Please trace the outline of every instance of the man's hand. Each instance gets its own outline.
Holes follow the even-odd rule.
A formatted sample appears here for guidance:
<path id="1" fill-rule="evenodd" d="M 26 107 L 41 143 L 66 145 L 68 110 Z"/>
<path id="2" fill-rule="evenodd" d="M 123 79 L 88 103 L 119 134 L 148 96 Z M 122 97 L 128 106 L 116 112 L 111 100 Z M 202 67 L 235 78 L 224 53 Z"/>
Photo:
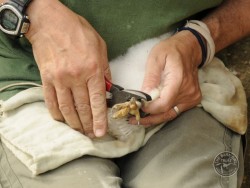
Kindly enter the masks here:
<path id="1" fill-rule="evenodd" d="M 156 45 L 150 54 L 147 64 L 146 73 L 143 86 L 144 91 L 149 92 L 159 85 L 163 86 L 159 99 L 155 100 L 143 110 L 152 114 L 148 118 L 141 119 L 140 123 L 148 126 L 168 121 L 177 117 L 176 113 L 173 109 L 174 106 L 177 106 L 181 112 L 189 109 L 199 104 L 201 98 L 201 94 L 199 89 L 197 73 L 197 67 L 201 60 L 201 48 L 194 36 L 188 31 L 182 31 L 170 38 Z M 216 9 L 206 16 L 203 20 L 208 27 L 215 43 L 216 52 L 226 47 L 236 41 L 250 34 L 250 15 L 248 11 L 250 7 L 250 0 L 226 0 Z M 129 123 L 137 124 L 136 120 L 132 119 Z M 231 15 L 227 13 L 231 11 Z"/>
<path id="2" fill-rule="evenodd" d="M 44 0 L 42 1 L 34 0 L 29 7 L 28 12 L 31 22 L 31 26 L 29 31 L 26 36 L 32 45 L 34 56 L 39 68 L 41 75 L 44 90 L 45 102 L 53 118 L 60 121 L 64 121 L 72 128 L 85 134 L 90 137 L 98 137 L 103 136 L 106 132 L 107 122 L 106 95 L 104 77 L 106 71 L 106 76 L 110 78 L 107 56 L 106 44 L 99 35 L 85 19 L 76 14 L 56 0 Z"/>
<path id="3" fill-rule="evenodd" d="M 201 61 L 201 49 L 197 40 L 190 31 L 182 31 L 167 39 L 162 41 L 153 48 L 150 53 L 148 58 L 142 90 L 148 93 L 152 90 L 161 86 L 161 90 L 159 98 L 149 103 L 143 110 L 148 113 L 150 113 L 150 116 L 141 119 L 140 123 L 146 126 L 146 127 L 169 121 L 175 118 L 177 115 L 173 108 L 175 105 L 182 112 L 194 107 L 201 102 L 201 94 L 198 81 L 198 66 Z M 138 123 L 135 119 L 131 119 L 129 123 L 136 124 Z"/>

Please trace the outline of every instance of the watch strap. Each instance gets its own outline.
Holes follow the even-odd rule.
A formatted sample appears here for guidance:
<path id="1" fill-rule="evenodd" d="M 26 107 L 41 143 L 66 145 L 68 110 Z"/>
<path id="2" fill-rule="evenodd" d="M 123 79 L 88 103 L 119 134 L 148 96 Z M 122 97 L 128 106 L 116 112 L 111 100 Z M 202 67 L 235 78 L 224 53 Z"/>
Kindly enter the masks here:
<path id="1" fill-rule="evenodd" d="M 9 0 L 10 3 L 14 3 L 18 5 L 18 9 L 22 12 L 24 12 L 26 9 L 28 5 L 32 0 Z"/>
<path id="2" fill-rule="evenodd" d="M 25 7 L 32 1 L 30 0 L 9 0 L 16 3 L 20 5 L 21 6 Z"/>

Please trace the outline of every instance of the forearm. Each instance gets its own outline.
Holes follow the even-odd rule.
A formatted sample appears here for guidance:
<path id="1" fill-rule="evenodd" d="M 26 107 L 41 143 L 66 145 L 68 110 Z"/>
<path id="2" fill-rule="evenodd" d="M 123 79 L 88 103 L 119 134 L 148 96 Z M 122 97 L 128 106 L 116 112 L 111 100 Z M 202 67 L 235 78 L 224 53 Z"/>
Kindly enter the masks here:
<path id="1" fill-rule="evenodd" d="M 248 0 L 225 0 L 225 2 L 219 7 L 214 11 L 202 20 L 206 23 L 209 28 L 211 32 L 212 37 L 214 40 L 216 48 L 216 52 L 217 52 L 224 48 L 240 39 L 249 35 L 250 33 L 250 21 L 249 23 L 250 17 L 249 11 L 250 9 L 250 1 Z"/>

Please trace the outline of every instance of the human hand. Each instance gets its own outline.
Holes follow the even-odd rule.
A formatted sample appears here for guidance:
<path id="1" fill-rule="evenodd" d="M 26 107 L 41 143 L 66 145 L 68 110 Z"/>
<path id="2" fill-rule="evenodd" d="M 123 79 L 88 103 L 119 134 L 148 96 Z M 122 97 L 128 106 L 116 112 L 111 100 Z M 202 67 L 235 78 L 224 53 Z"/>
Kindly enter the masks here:
<path id="1" fill-rule="evenodd" d="M 32 45 L 34 56 L 39 68 L 43 85 L 45 101 L 48 108 L 53 118 L 60 121 L 64 121 L 72 128 L 90 137 L 98 137 L 102 136 L 106 133 L 107 125 L 106 91 L 104 77 L 110 78 L 109 66 L 108 65 L 106 45 L 104 41 L 86 20 L 73 12 L 58 1 L 44 0 L 42 1 L 33 1 L 30 6 L 28 12 L 31 22 L 31 26 L 29 31 L 26 36 Z"/>
<path id="2" fill-rule="evenodd" d="M 145 75 L 142 90 L 145 92 L 149 93 L 156 88 L 161 87 L 160 96 L 153 101 L 148 103 L 142 110 L 150 114 L 149 116 L 141 119 L 139 123 L 146 127 L 169 121 L 177 117 L 177 112 L 172 108 L 176 105 L 181 113 L 199 104 L 201 100 L 201 94 L 198 81 L 198 66 L 201 61 L 201 50 L 197 39 L 188 31 L 182 31 L 169 38 L 158 43 L 150 52 L 147 62 Z M 138 124 L 134 117 L 130 121 L 131 124 Z"/>

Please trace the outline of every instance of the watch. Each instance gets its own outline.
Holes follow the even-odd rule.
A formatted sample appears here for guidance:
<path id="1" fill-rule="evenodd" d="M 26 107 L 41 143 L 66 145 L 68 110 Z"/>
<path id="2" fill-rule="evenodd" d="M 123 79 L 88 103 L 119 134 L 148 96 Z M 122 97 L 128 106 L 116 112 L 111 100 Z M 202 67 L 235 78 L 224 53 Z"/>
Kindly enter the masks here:
<path id="1" fill-rule="evenodd" d="M 27 7 L 31 1 L 32 0 L 9 0 L 5 3 L 0 4 L 0 29 L 2 32 L 14 37 L 23 37 L 26 32 L 27 34 L 30 24 L 30 22 L 28 17 L 25 13 Z"/>

